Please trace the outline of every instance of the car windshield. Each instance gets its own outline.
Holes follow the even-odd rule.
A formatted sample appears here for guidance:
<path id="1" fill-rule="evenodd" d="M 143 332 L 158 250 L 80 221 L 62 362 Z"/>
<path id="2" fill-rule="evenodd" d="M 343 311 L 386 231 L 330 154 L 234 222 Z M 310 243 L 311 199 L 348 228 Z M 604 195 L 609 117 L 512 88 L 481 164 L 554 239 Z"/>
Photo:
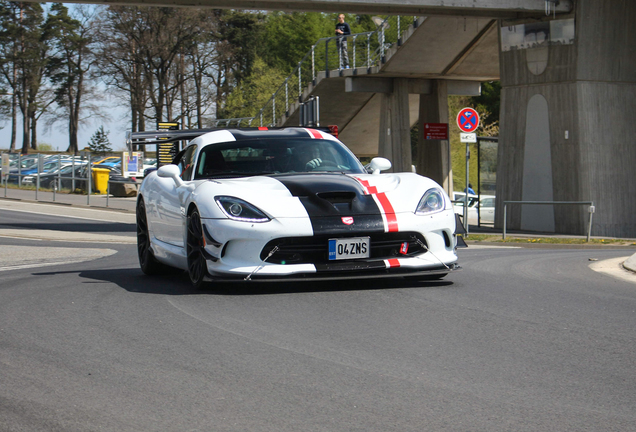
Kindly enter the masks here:
<path id="1" fill-rule="evenodd" d="M 288 139 L 272 138 L 232 142 L 209 145 L 203 148 L 199 155 L 194 179 L 229 177 L 235 177 L 274 174 L 286 174 L 304 172 L 337 172 L 361 174 L 366 172 L 363 166 L 347 148 L 337 141 L 318 139 Z"/>

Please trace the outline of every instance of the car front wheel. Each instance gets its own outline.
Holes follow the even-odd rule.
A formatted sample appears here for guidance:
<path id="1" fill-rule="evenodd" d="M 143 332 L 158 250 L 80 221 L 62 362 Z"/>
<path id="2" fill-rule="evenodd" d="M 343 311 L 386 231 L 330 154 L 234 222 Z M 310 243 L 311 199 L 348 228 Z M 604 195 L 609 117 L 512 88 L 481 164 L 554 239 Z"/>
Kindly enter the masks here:
<path id="1" fill-rule="evenodd" d="M 188 273 L 192 283 L 195 288 L 203 288 L 205 277 L 208 275 L 206 259 L 203 252 L 204 242 L 201 220 L 198 210 L 194 209 L 190 214 L 187 221 L 187 255 Z"/>

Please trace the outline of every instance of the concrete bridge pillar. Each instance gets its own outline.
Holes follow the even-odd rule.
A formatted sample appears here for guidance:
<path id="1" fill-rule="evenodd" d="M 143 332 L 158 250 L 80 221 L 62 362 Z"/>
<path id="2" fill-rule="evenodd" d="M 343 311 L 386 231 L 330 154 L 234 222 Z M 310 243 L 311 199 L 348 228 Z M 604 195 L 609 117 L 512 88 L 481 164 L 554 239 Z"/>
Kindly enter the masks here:
<path id="1" fill-rule="evenodd" d="M 530 23 L 500 22 L 501 51 L 500 66 L 502 88 L 497 183 L 496 227 L 503 227 L 503 201 L 593 201 L 596 207 L 593 217 L 592 235 L 636 238 L 636 201 L 634 191 L 636 180 L 636 120 L 636 39 L 629 29 L 636 18 L 636 2 L 609 2 L 602 0 L 582 0 L 576 3 L 575 15 L 550 21 Z M 513 205 L 508 208 L 507 228 L 575 234 L 586 233 L 589 214 L 585 205 L 563 205 L 549 206 Z"/>
<path id="2" fill-rule="evenodd" d="M 392 161 L 392 172 L 410 172 L 412 164 L 410 129 L 409 90 L 408 79 L 402 78 L 394 78 L 392 81 L 392 92 L 388 93 L 381 93 L 379 139 L 378 156 L 384 157 Z"/>
<path id="3" fill-rule="evenodd" d="M 419 95 L 419 110 L 420 136 L 418 141 L 417 172 L 438 182 L 448 193 L 452 192 L 452 171 L 448 141 L 423 140 L 423 123 L 449 123 L 448 106 L 448 95 L 461 95 L 476 96 L 480 94 L 480 83 L 471 81 L 416 79 L 411 78 L 369 77 L 347 77 L 345 83 L 345 92 L 372 92 L 378 94 L 380 98 L 378 155 L 392 161 L 392 172 L 410 172 L 413 165 L 410 129 L 416 120 L 411 121 L 410 115 L 409 94 Z"/>
<path id="4" fill-rule="evenodd" d="M 419 115 L 419 130 L 416 167 L 419 174 L 429 177 L 439 183 L 450 196 L 452 190 L 452 168 L 450 158 L 450 141 L 428 140 L 424 140 L 424 123 L 449 123 L 448 96 L 448 82 L 444 80 L 433 80 L 431 92 L 427 94 L 420 94 Z"/>

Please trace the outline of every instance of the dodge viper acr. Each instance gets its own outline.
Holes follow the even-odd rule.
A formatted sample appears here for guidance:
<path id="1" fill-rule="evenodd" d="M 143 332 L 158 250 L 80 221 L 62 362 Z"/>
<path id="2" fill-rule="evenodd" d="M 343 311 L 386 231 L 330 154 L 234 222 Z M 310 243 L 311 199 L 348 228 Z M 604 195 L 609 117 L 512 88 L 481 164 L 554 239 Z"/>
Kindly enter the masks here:
<path id="1" fill-rule="evenodd" d="M 149 174 L 140 187 L 137 204 L 138 255 L 142 271 L 147 274 L 159 273 L 168 266 L 187 271 L 193 284 L 198 287 L 209 281 L 266 281 L 416 276 L 427 278 L 440 278 L 457 269 L 456 219 L 451 200 L 437 183 L 414 173 L 380 173 L 392 167 L 388 159 L 374 158 L 366 169 L 343 143 L 330 134 L 317 129 L 297 128 L 260 130 L 225 129 L 204 133 L 191 140 L 172 162 Z"/>

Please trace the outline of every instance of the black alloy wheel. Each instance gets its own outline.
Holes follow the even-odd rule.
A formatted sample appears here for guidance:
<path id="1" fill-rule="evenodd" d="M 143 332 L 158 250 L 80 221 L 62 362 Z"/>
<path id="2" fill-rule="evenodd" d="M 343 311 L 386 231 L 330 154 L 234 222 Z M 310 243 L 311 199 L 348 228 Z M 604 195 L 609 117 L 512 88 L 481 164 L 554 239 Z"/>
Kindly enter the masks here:
<path id="1" fill-rule="evenodd" d="M 208 275 L 206 259 L 203 252 L 204 242 L 201 220 L 198 210 L 194 209 L 190 214 L 187 221 L 187 260 L 189 277 L 192 283 L 195 288 L 203 288 L 205 277 Z"/>
<path id="2" fill-rule="evenodd" d="M 143 198 L 141 196 L 138 201 L 136 210 L 137 232 L 137 247 L 140 266 L 142 271 L 147 275 L 155 275 L 161 273 L 162 266 L 156 259 L 153 254 L 151 247 L 145 205 Z"/>

